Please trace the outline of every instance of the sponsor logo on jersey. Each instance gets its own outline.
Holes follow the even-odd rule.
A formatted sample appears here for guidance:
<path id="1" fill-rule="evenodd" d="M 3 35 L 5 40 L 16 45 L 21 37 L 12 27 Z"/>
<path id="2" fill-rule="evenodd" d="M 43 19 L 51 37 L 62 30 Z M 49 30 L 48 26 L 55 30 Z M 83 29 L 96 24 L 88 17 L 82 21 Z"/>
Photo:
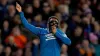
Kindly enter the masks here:
<path id="1" fill-rule="evenodd" d="M 54 35 L 52 33 L 44 35 L 46 36 L 46 41 L 51 40 L 52 40 L 56 39 Z"/>

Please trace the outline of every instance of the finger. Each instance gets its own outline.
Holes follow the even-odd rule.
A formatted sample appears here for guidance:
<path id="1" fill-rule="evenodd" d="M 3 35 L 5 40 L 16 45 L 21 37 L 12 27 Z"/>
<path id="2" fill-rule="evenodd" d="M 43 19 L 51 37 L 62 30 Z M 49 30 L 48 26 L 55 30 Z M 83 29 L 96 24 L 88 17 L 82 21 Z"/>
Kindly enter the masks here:
<path id="1" fill-rule="evenodd" d="M 19 5 L 17 2 L 15 3 L 18 5 Z"/>
<path id="2" fill-rule="evenodd" d="M 17 1 L 16 4 L 18 4 Z"/>
<path id="3" fill-rule="evenodd" d="M 16 1 L 16 6 L 20 6 L 19 5 Z"/>
<path id="4" fill-rule="evenodd" d="M 16 8 L 20 9 L 20 5 L 18 4 L 17 3 Z"/>

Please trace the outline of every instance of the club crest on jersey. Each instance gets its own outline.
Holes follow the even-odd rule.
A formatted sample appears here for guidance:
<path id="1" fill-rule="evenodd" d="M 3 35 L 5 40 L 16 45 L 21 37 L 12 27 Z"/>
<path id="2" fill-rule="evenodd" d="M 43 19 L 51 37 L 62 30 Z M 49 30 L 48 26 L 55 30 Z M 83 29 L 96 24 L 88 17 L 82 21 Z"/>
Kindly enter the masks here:
<path id="1" fill-rule="evenodd" d="M 50 34 L 46 34 L 45 37 L 46 37 L 46 41 L 51 40 L 57 39 L 53 36 L 53 34 L 51 32 Z"/>

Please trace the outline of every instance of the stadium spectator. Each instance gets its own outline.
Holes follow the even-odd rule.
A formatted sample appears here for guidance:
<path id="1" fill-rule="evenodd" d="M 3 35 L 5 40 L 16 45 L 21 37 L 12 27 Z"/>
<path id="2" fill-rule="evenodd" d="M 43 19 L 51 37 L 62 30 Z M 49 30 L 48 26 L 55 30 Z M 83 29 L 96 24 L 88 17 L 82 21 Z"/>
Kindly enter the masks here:
<path id="1" fill-rule="evenodd" d="M 12 55 L 11 51 L 12 52 L 10 47 L 8 46 L 4 49 L 4 53 L 3 56 L 11 56 Z"/>
<path id="2" fill-rule="evenodd" d="M 67 30 L 68 28 L 68 24 L 67 26 L 66 22 L 62 21 L 60 23 L 60 27 L 63 32 L 66 33 L 69 32 Z M 67 31 L 67 32 L 66 32 L 66 31 Z"/>
<path id="3" fill-rule="evenodd" d="M 71 33 L 70 36 L 69 36 L 72 41 L 71 47 L 70 45 L 68 51 L 70 56 L 79 56 L 80 55 L 79 50 L 78 50 L 81 43 L 84 38 L 82 33 L 83 31 L 82 27 L 78 26 L 73 30 L 75 31 Z"/>
<path id="4" fill-rule="evenodd" d="M 94 56 L 95 54 L 94 55 L 95 51 L 94 49 L 91 45 L 90 47 L 89 41 L 85 39 L 84 41 L 83 39 L 82 45 L 79 49 L 81 56 Z"/>
<path id="5" fill-rule="evenodd" d="M 5 45 L 5 42 L 4 41 L 8 35 L 9 35 L 11 30 L 10 29 L 10 24 L 8 20 L 4 20 L 3 23 L 1 30 L 1 40 L 3 45 Z"/>
<path id="6" fill-rule="evenodd" d="M 13 28 L 12 32 L 5 40 L 6 44 L 8 44 L 16 46 L 18 48 L 24 48 L 27 41 L 27 40 L 25 36 L 21 34 L 20 29 L 19 30 L 18 26 L 17 26 Z"/>
<path id="7" fill-rule="evenodd" d="M 21 23 L 19 15 L 15 15 L 13 19 L 12 20 L 13 22 L 11 23 L 15 23 L 11 25 L 20 25 Z"/>
<path id="8" fill-rule="evenodd" d="M 36 15 L 40 13 L 41 12 L 42 12 L 41 6 L 43 5 L 41 4 L 40 0 L 33 0 L 33 3 L 32 4 L 34 13 L 32 14 Z"/>
<path id="9" fill-rule="evenodd" d="M 52 11 L 48 2 L 44 2 L 43 4 L 43 8 L 42 17 L 44 21 L 45 21 L 49 20 L 46 18 L 48 18 L 53 15 L 54 15 L 53 11 Z"/>
<path id="10" fill-rule="evenodd" d="M 72 16 L 70 20 L 69 18 L 68 25 L 69 30 L 73 31 L 76 26 L 81 24 L 81 20 L 80 16 L 75 13 L 74 12 Z"/>
<path id="11" fill-rule="evenodd" d="M 54 14 L 59 20 L 60 22 L 62 20 L 60 12 L 55 12 L 55 14 Z"/>
<path id="12" fill-rule="evenodd" d="M 32 56 L 40 56 L 39 48 L 40 40 L 37 38 L 36 38 L 32 41 L 33 47 L 33 49 Z"/>
<path id="13" fill-rule="evenodd" d="M 16 55 L 14 56 L 23 56 L 23 50 L 22 49 L 18 49 L 16 52 Z"/>
<path id="14" fill-rule="evenodd" d="M 42 15 L 41 14 L 37 14 L 34 18 L 32 22 L 32 24 L 38 27 L 42 27 L 45 28 L 46 26 L 42 20 Z"/>
<path id="15" fill-rule="evenodd" d="M 98 40 L 100 44 L 100 27 L 98 22 L 96 20 L 93 25 L 94 25 L 94 33 L 97 37 L 98 35 Z"/>
<path id="16" fill-rule="evenodd" d="M 27 4 L 26 6 L 25 4 L 25 10 L 24 8 L 26 18 L 31 18 L 32 19 L 34 15 L 33 14 L 33 9 L 31 4 Z"/>
<path id="17" fill-rule="evenodd" d="M 13 5 L 8 5 L 8 10 L 7 8 L 8 12 L 8 17 L 6 18 L 10 18 L 8 19 L 12 20 L 16 13 L 15 6 Z"/>
<path id="18" fill-rule="evenodd" d="M 100 44 L 98 42 L 98 38 L 94 33 L 90 33 L 89 35 L 91 44 L 94 48 L 95 50 L 95 56 L 100 56 L 100 52 L 99 54 L 100 50 Z"/>
<path id="19" fill-rule="evenodd" d="M 0 44 L 0 56 L 4 55 L 3 54 L 3 50 L 4 48 L 2 44 Z"/>
<path id="20" fill-rule="evenodd" d="M 88 36 L 89 38 L 89 33 L 92 32 L 92 27 L 91 26 L 90 19 L 86 17 L 84 17 L 82 21 L 84 26 L 84 38 L 89 39 Z"/>
<path id="21" fill-rule="evenodd" d="M 58 6 L 58 10 L 61 14 L 62 20 L 63 20 L 67 21 L 69 16 L 69 10 L 68 6 L 62 4 Z"/>
<path id="22" fill-rule="evenodd" d="M 67 46 L 63 44 L 61 50 L 62 48 L 61 52 L 61 56 L 68 56 L 68 52 L 67 54 L 68 47 Z"/>
<path id="23" fill-rule="evenodd" d="M 0 0 L 0 18 L 1 16 L 0 21 L 4 18 L 7 13 L 7 9 L 8 3 L 7 5 L 8 0 Z"/>
<path id="24" fill-rule="evenodd" d="M 32 56 L 31 47 L 29 47 L 29 46 L 25 48 L 25 51 L 24 54 L 25 52 L 24 56 Z M 31 45 L 31 44 L 30 43 L 30 45 Z"/>

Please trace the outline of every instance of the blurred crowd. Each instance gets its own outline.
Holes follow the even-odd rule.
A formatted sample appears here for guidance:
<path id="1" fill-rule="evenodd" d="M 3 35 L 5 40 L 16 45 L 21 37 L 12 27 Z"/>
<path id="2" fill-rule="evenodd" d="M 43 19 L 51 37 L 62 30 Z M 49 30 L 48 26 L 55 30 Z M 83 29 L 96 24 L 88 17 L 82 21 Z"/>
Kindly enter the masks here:
<path id="1" fill-rule="evenodd" d="M 20 20 L 20 18 L 18 12 L 17 12 L 15 7 L 16 5 L 16 1 L 22 6 L 24 14 L 30 24 L 37 26 L 35 27 L 39 27 L 46 28 L 47 26 L 47 21 L 50 16 L 56 16 L 60 21 L 60 27 L 63 32 L 67 34 L 67 36 L 71 39 L 72 43 L 70 46 L 64 45 L 63 43 L 61 50 L 61 56 L 100 56 L 100 21 L 100 0 L 0 0 L 0 56 L 32 56 L 33 53 L 33 56 L 39 54 L 39 40 L 37 36 L 36 36 L 26 29 L 24 27 Z"/>

